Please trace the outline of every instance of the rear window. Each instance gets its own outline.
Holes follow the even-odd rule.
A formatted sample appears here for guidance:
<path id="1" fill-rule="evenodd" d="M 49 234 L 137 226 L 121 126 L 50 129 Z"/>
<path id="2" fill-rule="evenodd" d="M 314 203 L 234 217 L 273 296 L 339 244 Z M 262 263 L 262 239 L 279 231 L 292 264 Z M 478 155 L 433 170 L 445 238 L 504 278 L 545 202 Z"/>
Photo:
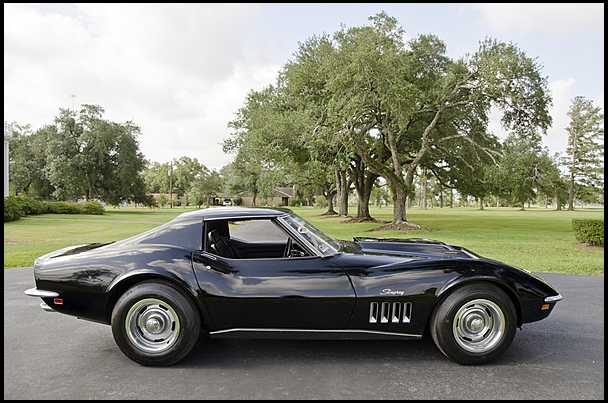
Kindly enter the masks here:
<path id="1" fill-rule="evenodd" d="M 124 241 L 129 243 L 154 244 L 162 244 L 178 246 L 190 250 L 197 250 L 202 248 L 202 222 L 200 218 L 192 218 L 190 219 L 184 219 L 177 221 L 172 221 L 163 225 Z"/>

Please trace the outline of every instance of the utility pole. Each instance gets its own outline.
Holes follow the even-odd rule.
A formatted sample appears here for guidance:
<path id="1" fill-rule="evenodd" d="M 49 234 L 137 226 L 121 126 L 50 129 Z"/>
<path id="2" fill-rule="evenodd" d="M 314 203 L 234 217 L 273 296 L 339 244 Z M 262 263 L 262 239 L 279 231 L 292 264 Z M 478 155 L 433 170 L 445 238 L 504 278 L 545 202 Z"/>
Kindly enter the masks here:
<path id="1" fill-rule="evenodd" d="M 6 122 L 4 122 L 4 196 L 5 198 L 9 196 L 9 137 L 8 139 L 9 131 L 9 124 Z"/>
<path id="2" fill-rule="evenodd" d="M 169 182 L 170 192 L 170 208 L 173 208 L 172 188 L 172 163 L 173 161 L 171 159 L 170 163 L 169 178 L 170 184 Z"/>

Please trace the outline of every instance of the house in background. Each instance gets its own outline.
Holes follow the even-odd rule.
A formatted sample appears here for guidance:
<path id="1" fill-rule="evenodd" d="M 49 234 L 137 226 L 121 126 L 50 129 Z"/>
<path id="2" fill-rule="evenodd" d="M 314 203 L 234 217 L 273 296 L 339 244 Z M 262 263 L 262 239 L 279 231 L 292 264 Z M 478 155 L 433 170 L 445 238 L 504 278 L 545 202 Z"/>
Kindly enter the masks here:
<path id="1" fill-rule="evenodd" d="M 295 192 L 293 187 L 276 187 L 273 191 L 271 196 L 266 198 L 259 195 L 256 198 L 255 206 L 268 206 L 275 207 L 288 206 L 291 199 L 295 196 Z M 239 195 L 241 200 L 240 206 L 253 207 L 253 194 L 249 192 L 244 192 Z"/>

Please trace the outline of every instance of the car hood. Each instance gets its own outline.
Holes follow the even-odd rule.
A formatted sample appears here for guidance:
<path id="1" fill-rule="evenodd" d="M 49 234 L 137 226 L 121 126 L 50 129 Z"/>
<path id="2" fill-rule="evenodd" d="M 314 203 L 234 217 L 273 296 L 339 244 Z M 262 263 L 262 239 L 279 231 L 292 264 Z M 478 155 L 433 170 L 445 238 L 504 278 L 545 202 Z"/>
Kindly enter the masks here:
<path id="1" fill-rule="evenodd" d="M 416 258 L 434 258 L 447 259 L 452 258 L 479 259 L 480 256 L 462 247 L 448 244 L 438 241 L 420 238 L 409 238 L 405 239 L 389 238 L 354 237 L 352 241 L 347 241 L 339 240 L 340 252 L 359 254 L 371 254 L 397 256 Z"/>

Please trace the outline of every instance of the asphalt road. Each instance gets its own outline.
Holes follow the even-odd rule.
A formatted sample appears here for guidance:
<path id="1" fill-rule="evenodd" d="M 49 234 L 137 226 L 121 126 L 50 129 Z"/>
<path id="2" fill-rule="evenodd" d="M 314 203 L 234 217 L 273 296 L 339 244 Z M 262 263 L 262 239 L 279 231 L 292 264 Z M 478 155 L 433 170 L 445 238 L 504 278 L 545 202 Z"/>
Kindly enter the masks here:
<path id="1" fill-rule="evenodd" d="M 81 399 L 103 398 L 190 399 L 234 399 L 238 398 L 305 399 L 333 398 L 354 399 L 506 399 L 541 398 L 545 399 L 604 398 L 604 278 L 542 274 L 565 297 L 548 319 L 524 326 L 505 355 L 495 364 L 477 367 L 459 366 L 443 357 L 430 340 L 416 341 L 260 341 L 221 340 L 199 345 L 191 356 L 176 366 L 165 368 L 142 367 L 126 358 L 114 343 L 110 327 L 38 309 L 39 299 L 25 296 L 22 290 L 34 286 L 31 269 L 4 270 L 4 398 Z"/>

